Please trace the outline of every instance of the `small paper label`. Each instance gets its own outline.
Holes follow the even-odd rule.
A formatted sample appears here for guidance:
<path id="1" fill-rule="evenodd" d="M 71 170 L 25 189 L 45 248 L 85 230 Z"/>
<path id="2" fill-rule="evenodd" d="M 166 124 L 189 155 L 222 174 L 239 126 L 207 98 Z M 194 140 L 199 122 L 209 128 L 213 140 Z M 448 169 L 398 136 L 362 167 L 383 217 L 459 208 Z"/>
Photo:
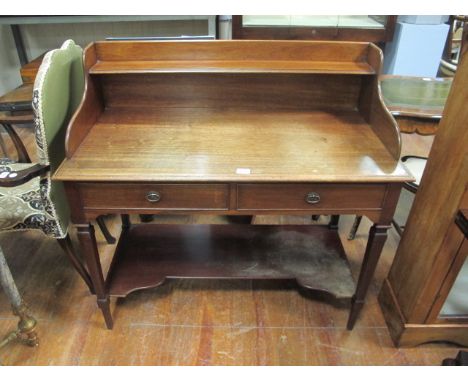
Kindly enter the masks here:
<path id="1" fill-rule="evenodd" d="M 237 168 L 236 170 L 236 174 L 243 175 L 249 175 L 251 174 L 251 170 L 248 168 Z"/>

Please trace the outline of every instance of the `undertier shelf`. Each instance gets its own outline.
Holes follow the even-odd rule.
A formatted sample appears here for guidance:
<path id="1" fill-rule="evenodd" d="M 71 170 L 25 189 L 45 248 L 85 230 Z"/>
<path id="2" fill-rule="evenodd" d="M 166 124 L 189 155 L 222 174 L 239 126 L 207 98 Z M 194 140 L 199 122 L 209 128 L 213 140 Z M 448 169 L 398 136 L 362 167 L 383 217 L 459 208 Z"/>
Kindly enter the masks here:
<path id="1" fill-rule="evenodd" d="M 341 242 L 337 232 L 325 226 L 312 226 L 210 225 L 166 225 L 147 224 L 134 226 L 123 231 L 106 281 L 110 296 L 123 297 L 133 291 L 154 287 L 171 278 L 238 279 L 294 279 L 303 287 L 328 293 L 337 298 L 351 298 L 355 290 L 355 286 Z"/>

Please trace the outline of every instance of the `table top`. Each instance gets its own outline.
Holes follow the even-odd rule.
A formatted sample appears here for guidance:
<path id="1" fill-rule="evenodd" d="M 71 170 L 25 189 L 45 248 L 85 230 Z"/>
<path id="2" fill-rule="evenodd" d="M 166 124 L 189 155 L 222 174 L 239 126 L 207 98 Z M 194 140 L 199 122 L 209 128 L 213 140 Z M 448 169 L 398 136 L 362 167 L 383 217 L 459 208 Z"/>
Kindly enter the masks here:
<path id="1" fill-rule="evenodd" d="M 420 77 L 402 76 L 382 75 L 380 78 L 383 97 L 387 108 L 396 116 L 404 116 L 440 119 L 442 115 L 446 100 L 452 84 L 452 79 L 446 78 L 432 78 Z"/>
<path id="2" fill-rule="evenodd" d="M 24 66 L 19 70 L 22 78 L 23 84 L 0 97 L 0 112 L 32 111 L 32 96 L 35 78 L 43 59 L 44 55 L 41 55 Z"/>
<path id="3" fill-rule="evenodd" d="M 24 84 L 11 91 L 0 97 L 0 111 L 25 111 L 27 110 L 32 111 L 32 102 L 33 84 L 32 83 L 28 84 Z"/>
<path id="4" fill-rule="evenodd" d="M 12 112 L 4 111 L 0 111 L 0 124 L 12 124 L 16 125 L 21 124 L 29 124 L 33 122 L 34 120 L 34 115 L 32 111 L 33 110 L 27 110 L 23 111 Z"/>
<path id="5" fill-rule="evenodd" d="M 404 168 L 396 161 L 357 111 L 289 110 L 277 110 L 186 108 L 132 108 L 116 107 L 105 110 L 72 157 L 65 160 L 55 174 L 55 179 L 77 181 L 113 181 L 160 182 L 164 181 L 259 182 L 277 181 L 285 182 L 400 182 L 412 179 Z"/>

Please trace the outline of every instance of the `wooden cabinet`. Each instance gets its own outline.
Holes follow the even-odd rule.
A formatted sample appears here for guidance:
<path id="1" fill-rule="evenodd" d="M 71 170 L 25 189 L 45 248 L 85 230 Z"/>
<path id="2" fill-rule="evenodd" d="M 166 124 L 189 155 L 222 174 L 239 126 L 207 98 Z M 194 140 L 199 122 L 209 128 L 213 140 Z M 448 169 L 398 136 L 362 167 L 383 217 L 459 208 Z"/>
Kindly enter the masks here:
<path id="1" fill-rule="evenodd" d="M 252 16 L 233 16 L 232 23 L 232 35 L 234 39 L 249 39 L 256 40 L 260 39 L 293 40 L 327 40 L 350 41 L 362 41 L 378 43 L 384 43 L 392 40 L 397 16 L 384 16 L 370 15 L 348 16 L 331 15 L 323 16 L 288 16 L 284 15 L 266 16 Z"/>
<path id="2" fill-rule="evenodd" d="M 352 329 L 362 306 L 386 237 L 403 182 L 412 180 L 399 161 L 400 137 L 397 125 L 383 103 L 377 78 L 382 64 L 382 53 L 375 45 L 366 43 L 279 41 L 179 41 L 175 42 L 95 42 L 85 49 L 86 91 L 81 104 L 68 127 L 66 159 L 54 175 L 54 180 L 64 182 L 81 245 L 107 326 L 113 327 L 108 298 L 157 285 L 170 277 L 253 278 L 295 278 L 300 285 L 352 301 L 348 327 Z M 191 227 L 185 226 L 129 225 L 128 214 L 147 214 L 171 213 L 241 215 L 261 213 L 278 214 L 362 214 L 374 220 L 359 279 L 354 285 L 337 231 L 326 226 L 260 226 L 244 225 Z M 104 213 L 123 213 L 122 234 L 109 274 L 103 277 L 91 220 Z"/>
<path id="3" fill-rule="evenodd" d="M 463 315 L 448 317 L 440 314 L 442 307 L 468 255 L 468 249 L 466 237 L 466 218 L 468 210 L 468 131 L 466 127 L 468 120 L 468 110 L 465 103 L 468 98 L 468 55 L 465 53 L 461 60 L 446 103 L 443 116 L 428 159 L 422 179 L 391 269 L 380 294 L 380 302 L 395 345 L 410 346 L 432 341 L 449 341 L 468 346 L 468 317 Z M 464 302 L 468 304 L 468 294 Z"/>

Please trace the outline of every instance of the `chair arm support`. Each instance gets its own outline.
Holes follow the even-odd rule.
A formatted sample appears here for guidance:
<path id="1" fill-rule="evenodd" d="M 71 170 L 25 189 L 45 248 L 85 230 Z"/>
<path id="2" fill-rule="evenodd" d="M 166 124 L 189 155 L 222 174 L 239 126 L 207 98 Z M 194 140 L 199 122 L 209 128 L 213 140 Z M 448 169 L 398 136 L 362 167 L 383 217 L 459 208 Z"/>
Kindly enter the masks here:
<path id="1" fill-rule="evenodd" d="M 29 168 L 23 170 L 17 171 L 9 171 L 0 172 L 0 187 L 13 187 L 18 186 L 25 183 L 31 179 L 38 176 L 42 175 L 50 170 L 50 165 L 35 164 Z"/>

